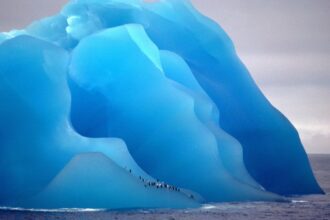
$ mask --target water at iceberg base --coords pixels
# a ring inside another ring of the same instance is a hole
[[[237,56],[231,40],[218,25],[195,10],[189,1],[175,0],[163,0],[151,3],[138,0],[71,0],[59,14],[33,23],[25,29],[0,34],[0,206],[42,209],[68,208],[117,209],[142,208],[188,208],[199,207],[202,203],[244,201],[284,201],[284,196],[323,193],[315,179],[297,132],[287,119],[267,101]]]

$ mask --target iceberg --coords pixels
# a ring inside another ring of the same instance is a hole
[[[24,29],[0,34],[0,166],[0,206],[35,208],[98,208],[117,209],[140,208],[181,208],[196,207],[205,202],[256,201],[284,201],[284,196],[319,193],[323,192],[314,178],[308,159],[297,132],[291,123],[269,103],[237,56],[232,42],[219,25],[201,14],[186,0],[163,0],[152,2],[137,0],[71,0],[59,14],[33,23]]]

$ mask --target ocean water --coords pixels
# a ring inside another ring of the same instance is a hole
[[[170,220],[193,220],[202,219],[200,220],[227,219],[231,220],[242,219],[252,220],[259,219],[271,219],[275,220],[284,219],[292,220],[296,219],[321,220],[330,220],[330,155],[309,155],[312,164],[314,172],[319,182],[327,195],[315,195],[290,198],[291,202],[286,203],[266,202],[229,203],[213,204],[208,204],[199,209],[177,210],[148,210],[114,211],[87,209],[73,209],[51,210],[30,210],[16,209],[0,208],[0,219],[13,220],[17,220],[24,219],[29,220],[54,219],[61,220],[72,219],[87,220],[92,219],[103,220],[107,219],[141,220],[146,219],[155,220],[159,219]]]

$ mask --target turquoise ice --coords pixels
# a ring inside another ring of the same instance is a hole
[[[195,207],[204,202],[245,201],[278,201],[284,195],[322,193],[314,177],[297,132],[288,120],[265,98],[236,54],[233,44],[221,27],[198,12],[187,0],[165,0],[149,3],[137,0],[71,0],[59,14],[33,23],[25,29],[0,34],[0,197],[0,206],[16,206],[34,208],[162,208],[174,208]]]

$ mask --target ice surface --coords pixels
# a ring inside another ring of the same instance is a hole
[[[195,10],[188,1],[166,0],[149,3],[137,0],[71,0],[59,14],[33,23],[24,30],[17,30],[0,34],[0,178],[0,205],[55,208],[61,207],[100,208],[165,207],[194,207],[197,203],[178,192],[169,192],[159,189],[145,189],[140,179],[152,181],[158,179],[172,185],[189,189],[196,198],[199,193],[203,200],[209,202],[259,200],[279,200],[281,195],[318,193],[322,192],[314,178],[297,132],[287,119],[267,101],[237,56],[231,40],[218,25]],[[96,171],[84,173],[83,170]]]
[[[195,200],[187,196],[186,194],[165,188],[159,189],[155,186],[150,186],[146,183],[133,176],[126,170],[120,167],[110,159],[104,155],[99,153],[87,153],[85,154],[80,154],[73,158],[64,168],[40,194],[27,201],[28,205],[36,208],[82,208],[86,207],[93,208],[129,209],[142,207],[147,208],[175,208],[198,207],[199,205]]]

